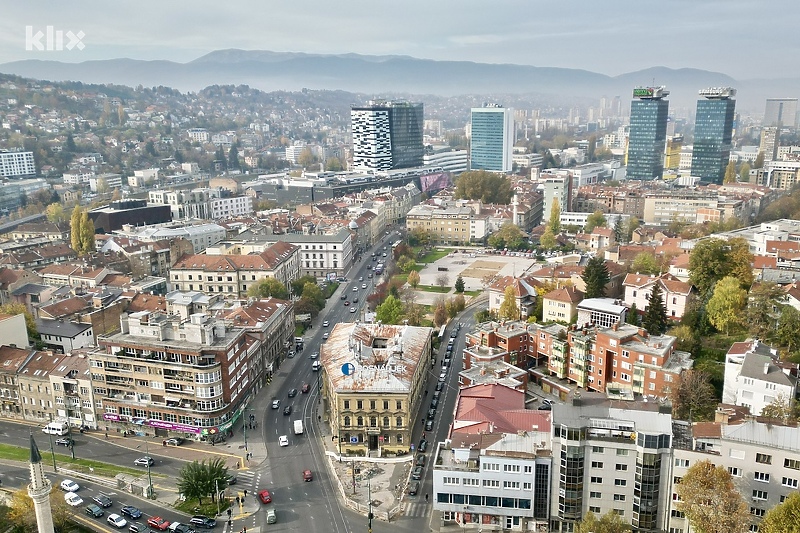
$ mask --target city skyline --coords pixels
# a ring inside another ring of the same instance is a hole
[[[382,12],[361,1],[348,8],[313,0],[302,6],[273,5],[268,10],[249,0],[219,7],[211,2],[197,2],[188,11],[186,6],[145,1],[133,7],[89,1],[75,5],[26,4],[5,6],[0,28],[0,63],[30,59],[70,62],[120,58],[189,62],[212,51],[231,48],[321,54],[403,55],[417,58],[581,69],[613,76],[650,67],[693,68],[724,73],[735,78],[784,77],[800,68],[800,43],[782,37],[791,34],[792,13],[800,15],[800,5],[786,0],[774,1],[768,9],[754,0],[694,2],[682,0],[668,4],[652,5],[617,2],[612,5],[587,4],[567,13],[559,3],[544,5],[505,0],[490,5],[473,1],[454,10],[452,6],[409,1],[402,10],[393,10],[390,25]],[[46,42],[47,26],[62,32],[62,46],[80,43],[84,49],[38,50],[36,44]],[[770,32],[754,31],[760,27],[770,27]],[[36,41],[39,30],[45,34]]]

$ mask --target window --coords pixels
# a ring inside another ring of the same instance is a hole
[[[344,419],[343,425],[346,427],[350,426],[351,424],[351,419],[349,416],[345,416]]]
[[[480,481],[479,479],[471,478],[464,478],[462,483],[466,486],[478,486],[480,485]]]
[[[765,514],[765,510],[763,509],[758,508],[754,507],[750,507],[750,514],[751,514],[758,517],[763,517]]]
[[[621,517],[625,515],[625,511],[621,509],[613,509],[613,512],[619,516],[621,516]]]
[[[389,417],[383,417],[383,427],[389,427],[390,423],[390,421]]]
[[[503,471],[506,472],[513,472],[518,473],[522,470],[521,469],[520,465],[514,465],[504,464],[503,467]]]
[[[685,518],[685,514],[675,509],[672,509],[671,512],[671,517],[676,518]]]
[[[792,459],[788,459],[788,458],[784,460],[784,467],[796,470],[800,470],[800,460]]]
[[[742,477],[742,469],[737,467],[729,467],[728,470],[732,477]]]
[[[675,462],[675,466],[677,467],[688,468],[689,466],[689,460],[687,459],[677,459],[676,457]]]
[[[626,501],[626,496],[623,494],[614,494],[614,501]]]
[[[766,473],[758,472],[754,472],[754,480],[768,483],[770,480],[770,474]]]
[[[591,463],[591,468],[603,468],[603,462],[593,461]]]
[[[396,427],[403,427],[403,418],[401,417],[397,417],[396,420]]]
[[[483,470],[498,471],[499,471],[499,464],[497,463],[484,463],[483,466],[484,466]]]
[[[517,491],[520,487],[520,482],[516,481],[503,481],[503,488],[508,489],[517,489]]]
[[[592,446],[592,452],[595,453],[601,454],[604,453],[604,447],[598,446]]]
[[[483,486],[486,487],[490,487],[499,488],[500,484],[499,480],[494,480],[484,479],[483,482]]]
[[[446,476],[442,478],[442,480],[443,484],[448,485],[458,485],[459,483],[459,478],[455,477],[448,477]]]
[[[764,454],[758,453],[756,455],[756,462],[762,464],[771,464],[772,457],[773,456]]]
[[[793,478],[783,477],[782,480],[782,484],[783,486],[792,488],[797,489],[798,487],[798,480]]]
[[[402,401],[398,400],[396,402],[396,410],[401,410],[402,408]]]
[[[356,405],[359,410],[363,409],[363,401],[361,400],[357,400]]]
[[[597,499],[598,499],[602,498],[602,494],[600,492],[592,491],[590,493],[590,498]]]
[[[767,491],[759,490],[753,490],[752,493],[752,498],[755,500],[767,500],[768,498],[768,493]]]
[[[617,463],[616,466],[616,471],[627,471],[628,469],[628,465],[624,464]]]
[[[602,484],[603,482],[603,481],[602,477],[598,477],[594,476],[590,478],[590,482],[593,484]]]
[[[388,410],[389,408],[389,402],[388,400],[384,400],[383,403],[383,408],[384,410]]]
[[[629,454],[629,450],[627,449],[617,449],[616,451],[616,455],[619,456],[626,456]]]
[[[523,490],[531,490],[532,488],[532,484],[529,482],[523,482]]]
[[[589,511],[596,514],[600,514],[601,512],[600,507],[596,506],[589,506]]]
[[[344,400],[343,403],[343,409],[350,409],[350,400]]]
[[[615,479],[615,486],[626,486],[627,484],[627,480],[623,479]]]
[[[376,408],[376,401],[374,400],[370,400],[370,408],[371,410],[375,410]]]

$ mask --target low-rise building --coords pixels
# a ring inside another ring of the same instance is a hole
[[[530,276],[515,277],[511,276],[503,276],[494,281],[489,287],[489,312],[499,313],[500,308],[505,298],[505,292],[509,286],[514,290],[515,303],[519,312],[518,317],[526,321],[529,316],[534,316],[536,304],[536,300],[538,296],[537,288],[542,286],[541,282]]]
[[[543,316],[542,318],[544,322],[554,322],[571,323],[577,320],[578,312],[577,308],[579,303],[584,300],[584,293],[572,286],[566,286],[549,292],[542,296],[543,300]]]
[[[726,355],[722,403],[747,407],[753,415],[760,415],[765,407],[778,398],[788,402],[797,398],[798,364],[780,360],[777,350],[756,340],[733,343]]]
[[[69,353],[76,349],[92,346],[94,345],[94,335],[91,324],[82,323],[60,320],[44,319],[40,318],[36,320],[36,328],[41,337],[41,341],[50,349],[54,350],[59,353]]]
[[[659,276],[641,275],[637,273],[627,275],[623,284],[625,291],[624,302],[631,306],[635,305],[638,310],[643,313],[647,308],[654,287],[657,283],[660,287],[667,315],[671,319],[677,321],[682,318],[693,292],[693,286],[689,283],[682,281],[671,274],[663,274]]]
[[[485,216],[476,216],[470,207],[443,207],[427,205],[419,205],[411,209],[406,216],[406,230],[411,231],[418,228],[427,231],[431,236],[434,242],[440,244],[465,244],[481,240],[485,237],[488,230],[488,225],[478,223],[478,219],[485,219]]]

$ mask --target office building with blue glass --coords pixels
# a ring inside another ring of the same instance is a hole
[[[664,87],[636,87],[633,93],[634,100],[632,101],[627,156],[627,178],[633,180],[650,180],[659,179],[663,176],[664,154],[665,150],[668,116],[669,102],[663,98],[670,94]]]
[[[725,171],[730,159],[735,108],[735,89],[728,87],[722,88],[711,88],[698,91],[702,98],[697,102],[691,171],[691,175],[711,183],[722,184],[724,179]]]
[[[424,148],[423,141],[423,104],[406,102],[379,102],[371,101],[365,106],[352,106],[351,117],[353,140],[353,168],[359,170],[384,171],[394,169],[419,167],[423,165]]]
[[[470,160],[470,170],[484,170],[498,172],[512,172],[512,157],[514,138],[514,128],[513,109],[494,104],[488,104],[481,108],[471,108]]]

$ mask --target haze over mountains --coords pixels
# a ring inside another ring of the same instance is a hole
[[[666,85],[671,92],[670,99],[675,106],[694,107],[698,89],[715,86],[732,86],[738,89],[739,110],[747,108],[761,113],[766,97],[800,97],[800,78],[736,80],[722,73],[693,69],[674,69],[655,67],[613,77],[585,70],[519,65],[427,60],[404,56],[329,55],[230,49],[215,51],[187,63],[117,59],[67,63],[56,61],[26,60],[0,64],[0,72],[53,81],[67,80],[101,84],[109,83],[133,86],[167,86],[183,91],[195,91],[214,84],[245,84],[265,91],[310,89],[324,89],[381,94],[401,93],[442,95],[510,93],[540,93],[589,98],[621,96],[624,102],[630,99],[632,88],[638,85]]]

